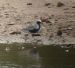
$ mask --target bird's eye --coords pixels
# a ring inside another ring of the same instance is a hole
[[[38,21],[37,21],[38,24],[42,22]]]

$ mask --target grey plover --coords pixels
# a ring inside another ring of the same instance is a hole
[[[36,21],[33,25],[34,26],[30,25],[29,27],[22,29],[25,31],[26,30],[30,32],[31,33],[37,33],[40,29],[41,25],[39,24],[41,24],[41,20]]]

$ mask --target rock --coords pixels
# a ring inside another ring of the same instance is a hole
[[[42,17],[41,20],[43,22],[51,24],[50,25],[54,24],[55,21],[51,20],[52,19],[47,17],[46,19],[46,17]]]
[[[69,10],[69,8],[64,8],[64,10]]]
[[[46,23],[53,23],[51,21],[47,20],[46,19]]]
[[[70,44],[66,46],[66,48],[70,48],[74,47]]]
[[[57,36],[62,36],[62,31],[60,30],[57,31]]]
[[[12,35],[17,34],[21,34],[21,32],[15,31],[17,32],[14,31],[10,33]]]
[[[10,51],[10,49],[11,48],[7,47],[6,46],[5,51],[9,52],[7,51]]]
[[[72,28],[70,27],[68,27],[67,30],[72,30]]]
[[[28,34],[23,35],[26,36],[28,36]]]
[[[65,49],[65,52],[69,52],[68,48],[66,51]]]
[[[57,7],[61,7],[65,5],[61,2],[58,2],[57,5]]]
[[[10,21],[6,24],[9,25],[15,25],[17,23],[13,22],[10,22]]]
[[[71,7],[74,8],[75,8],[75,6]]]
[[[64,48],[63,44],[62,46],[59,47]]]
[[[45,3],[45,6],[47,6],[51,5],[51,3]]]
[[[39,19],[43,22],[46,22],[48,19],[48,17],[42,17]]]
[[[27,3],[27,5],[32,5],[32,3]]]
[[[51,32],[49,37],[52,38],[54,36],[53,32],[52,34]]]
[[[32,34],[33,38],[35,36],[42,36],[39,34]]]
[[[8,25],[15,25],[13,23],[9,23]]]
[[[24,50],[25,48],[23,45],[21,49]]]

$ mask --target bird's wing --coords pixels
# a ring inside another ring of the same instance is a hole
[[[39,25],[35,24],[34,28],[37,29],[39,29]]]
[[[26,29],[31,30],[35,29],[35,27],[34,26],[30,26]]]
[[[38,24],[34,24],[30,26],[29,25],[28,30],[39,29],[39,25]]]
[[[35,29],[34,28],[34,26],[28,26],[27,28],[23,28],[22,31],[26,31],[25,30],[27,31]]]
[[[38,24],[34,24],[34,25],[29,26],[25,29],[23,30],[28,30],[39,29],[39,25]]]

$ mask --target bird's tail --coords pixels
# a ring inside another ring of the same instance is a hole
[[[24,32],[28,30],[27,28],[23,28],[22,31]]]

